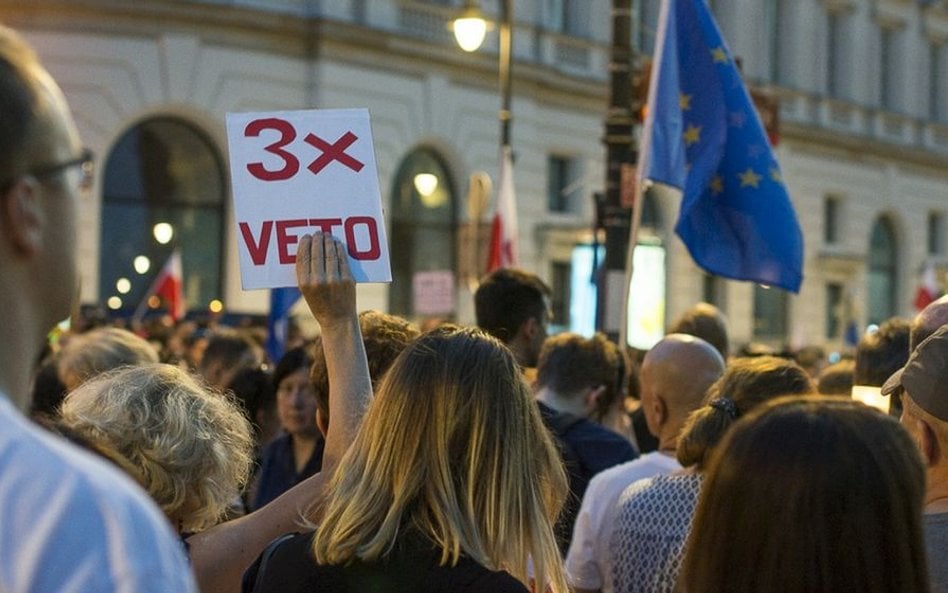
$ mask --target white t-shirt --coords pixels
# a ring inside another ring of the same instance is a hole
[[[35,426],[18,412],[4,394],[0,394],[0,590],[4,593],[152,593],[191,593],[197,590],[192,572],[182,545],[167,520],[142,490],[117,469]]]
[[[677,471],[682,468],[675,458],[656,451],[642,456],[634,460],[608,469],[594,476],[586,490],[576,522],[566,561],[567,575],[572,586],[584,589],[600,589],[605,593],[612,593],[612,559],[609,548],[619,497],[627,487],[638,480]]]

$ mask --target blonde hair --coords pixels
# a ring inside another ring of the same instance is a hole
[[[75,388],[87,380],[103,372],[123,366],[160,362],[156,349],[144,339],[127,330],[114,327],[105,327],[72,337],[67,342],[60,354],[57,366],[57,372],[61,381],[68,387]]]
[[[512,354],[499,341],[476,329],[447,326],[431,331],[406,348],[386,374],[354,442],[335,472],[314,542],[315,559],[322,564],[345,564],[357,559],[370,562],[382,560],[406,531],[419,532],[441,549],[441,565],[455,564],[463,553],[490,570],[505,570],[524,583],[529,584],[528,564],[531,560],[538,590],[568,591],[552,527],[568,489],[560,458]]]
[[[150,364],[138,367],[126,367],[102,374],[82,385],[67,396],[61,410],[63,422],[97,446],[117,453],[138,470],[135,477],[182,532],[194,532],[216,524],[248,480],[252,461],[252,435],[249,423],[232,397],[208,388],[179,368],[165,364]]]

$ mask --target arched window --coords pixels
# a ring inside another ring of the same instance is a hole
[[[392,192],[390,249],[393,279],[389,294],[389,308],[392,313],[409,317],[426,316],[451,316],[456,308],[454,289],[456,282],[456,199],[453,180],[441,156],[429,148],[420,148],[409,154],[403,161],[396,174]]]
[[[113,307],[130,314],[141,303],[156,275],[176,248],[181,252],[184,296],[187,307],[206,307],[211,300],[221,298],[223,222],[226,190],[223,163],[218,150],[210,138],[185,121],[170,117],[154,117],[143,121],[129,129],[117,142],[105,162],[101,226],[99,289],[100,300],[114,303]]]
[[[898,252],[895,233],[891,221],[886,218],[879,218],[873,226],[870,236],[870,240],[868,264],[868,294],[867,317],[868,323],[879,323],[895,315],[897,311],[896,300],[896,288]]]

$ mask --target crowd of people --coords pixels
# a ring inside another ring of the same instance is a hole
[[[790,358],[754,345],[731,353],[724,315],[704,302],[684,314],[641,360],[600,335],[548,334],[550,290],[539,277],[524,270],[500,269],[482,279],[474,297],[476,328],[445,324],[424,332],[405,319],[373,311],[359,313],[345,246],[321,232],[299,238],[296,255],[297,284],[321,331],[315,340],[268,361],[259,342],[236,330],[172,332],[163,340],[112,327],[68,334],[51,350],[47,332],[69,313],[77,282],[75,239],[79,196],[91,172],[64,98],[31,49],[14,32],[0,27],[0,304],[8,314],[0,330],[0,589],[6,593],[75,591],[164,592],[423,591],[458,592],[774,592],[854,591],[901,593],[948,590],[948,324],[948,298],[930,305],[912,321],[893,319],[862,339],[852,360],[832,366],[813,348]],[[877,391],[876,408],[852,399],[857,387]]]

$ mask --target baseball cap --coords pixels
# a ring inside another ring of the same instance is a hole
[[[944,325],[918,345],[911,354],[905,366],[892,375],[881,388],[882,395],[889,395],[902,387],[914,402],[925,411],[939,419],[948,422],[948,325]]]

